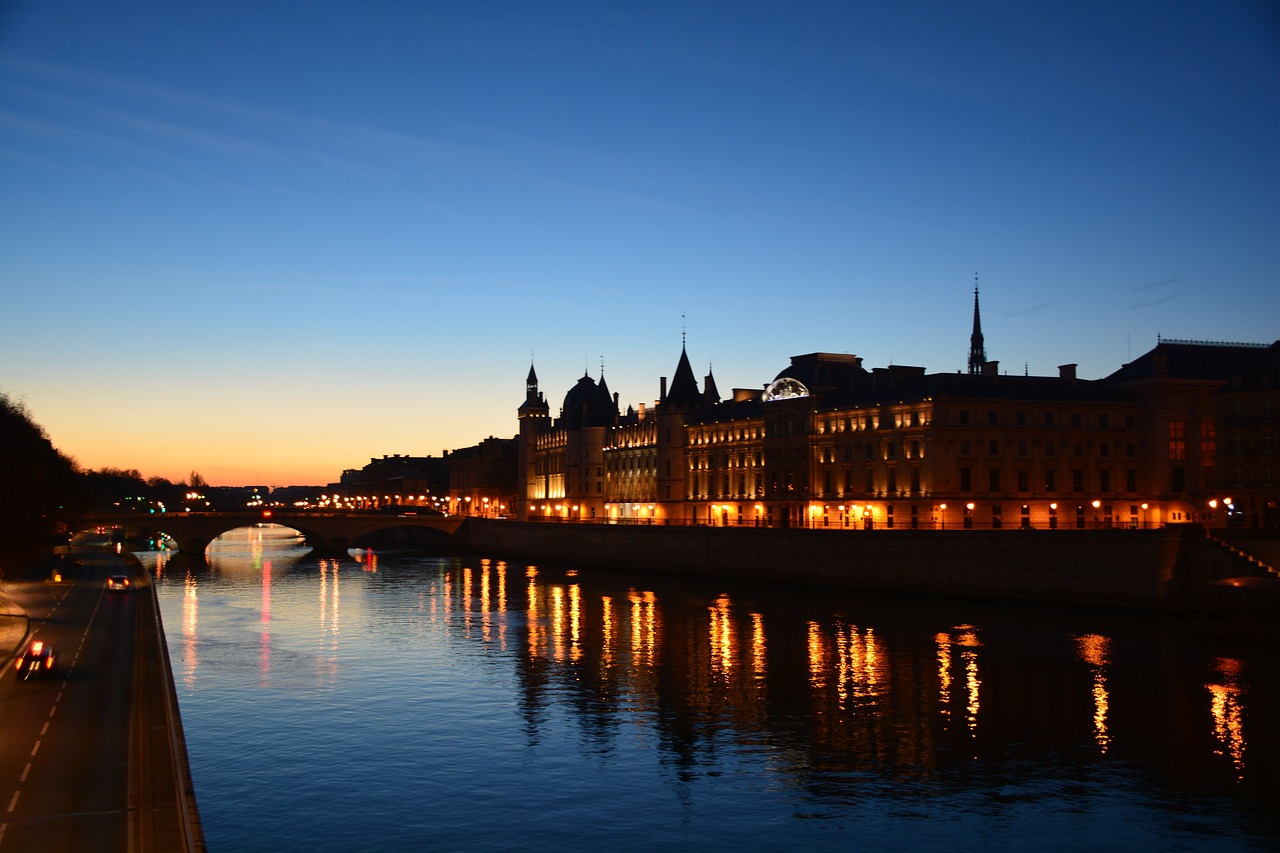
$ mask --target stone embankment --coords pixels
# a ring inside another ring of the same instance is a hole
[[[571,524],[469,519],[456,534],[470,549],[536,561],[655,571],[674,571],[735,578],[828,585],[856,589],[1093,604],[1175,611],[1196,611],[1210,582],[1225,578],[1266,575],[1266,571],[1207,536],[1202,527],[1190,526],[1153,529],[938,531],[888,530],[862,531]]]

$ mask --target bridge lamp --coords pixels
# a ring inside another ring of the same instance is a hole
[[[1095,510],[1096,509],[1100,508],[1101,504],[1100,500],[1094,499],[1091,504]]]

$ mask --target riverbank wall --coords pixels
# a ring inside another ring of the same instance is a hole
[[[1180,611],[1196,610],[1207,586],[1218,579],[1259,574],[1258,567],[1214,541],[1198,526],[1166,527],[1152,530],[834,531],[827,530],[565,524],[472,518],[463,523],[456,536],[472,550],[538,562],[651,571],[670,571],[775,582],[817,584],[844,588],[924,594],[1032,600]]]

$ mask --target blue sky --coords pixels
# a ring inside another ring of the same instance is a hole
[[[1280,20],[1274,3],[495,3],[71,2],[22,0],[0,6],[0,392],[23,401],[57,446],[87,467],[129,467],[179,480],[195,469],[213,483],[325,483],[383,453],[429,454],[512,433],[531,355],[553,407],[584,371],[604,376],[625,404],[651,403],[676,364],[684,330],[697,374],[713,366],[719,388],[762,387],[798,352],[857,352],[868,366],[912,364],[943,372],[965,367],[976,272],[988,355],[1009,372],[1049,373],[1072,361],[1086,378],[1102,377],[1165,337],[1268,342],[1280,337]]]

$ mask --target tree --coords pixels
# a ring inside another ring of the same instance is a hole
[[[55,533],[65,533],[68,506],[78,500],[80,479],[74,462],[55,449],[42,429],[31,418],[24,404],[10,400],[8,396],[0,393],[0,572],[9,577],[49,552]]]
[[[208,484],[201,475],[197,471],[193,470],[189,476],[189,481],[188,485],[193,489],[207,488]]]

